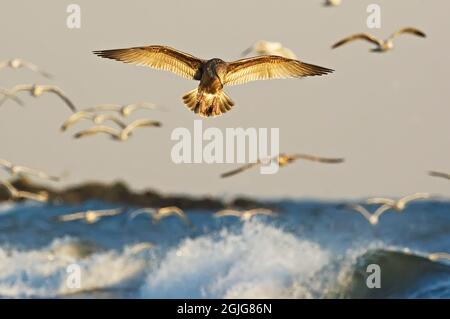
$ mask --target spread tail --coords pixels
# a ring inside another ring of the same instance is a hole
[[[230,110],[234,106],[234,102],[222,91],[215,94],[210,94],[198,91],[198,87],[183,96],[183,100],[186,105],[189,109],[203,117],[218,116],[223,114]]]

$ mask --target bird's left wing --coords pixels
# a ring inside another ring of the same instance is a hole
[[[426,36],[427,35],[423,32],[415,28],[410,27],[406,27],[398,31],[391,35],[391,39],[403,34],[410,34],[425,38]]]
[[[46,88],[45,86],[45,91],[54,93],[55,94],[59,96],[67,105],[74,113],[77,112],[77,109],[73,102],[72,102],[60,88],[53,86],[47,86]]]
[[[138,47],[122,49],[95,51],[93,53],[101,57],[134,64],[147,66],[152,68],[166,70],[188,79],[199,79],[198,76],[202,65],[204,61],[191,55],[166,46],[153,45],[155,46]]]
[[[333,70],[315,65],[304,63],[299,61],[278,56],[268,55],[242,59],[228,63],[228,68],[224,84],[227,85],[234,85],[243,84],[251,81],[273,79],[294,78],[327,74],[333,72]]]
[[[342,163],[346,160],[342,158],[328,158],[322,157],[306,154],[295,154],[291,156],[291,158],[296,160],[299,159],[311,161],[315,162],[333,164]]]

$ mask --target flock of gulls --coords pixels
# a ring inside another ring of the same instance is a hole
[[[231,110],[235,104],[223,90],[225,86],[238,85],[257,80],[297,78],[326,75],[332,73],[332,69],[300,61],[294,52],[280,43],[261,40],[243,51],[241,59],[229,63],[217,58],[205,60],[167,46],[155,45],[120,49],[93,51],[100,57],[172,72],[187,79],[199,81],[199,86],[183,96],[183,101],[188,109],[203,117],[219,116]],[[80,110],[76,106],[61,88],[54,85],[20,84],[10,88],[0,88],[0,106],[10,100],[23,107],[22,92],[28,92],[31,97],[38,98],[46,93],[56,95],[72,113],[62,124],[60,130],[64,133],[79,122],[87,121],[93,124],[90,128],[76,132],[73,138],[83,138],[101,134],[122,142],[127,141],[136,129],[161,127],[162,123],[153,119],[142,118],[129,122],[125,121],[131,114],[140,111],[152,111],[159,108],[154,103],[141,102],[124,105],[116,104],[103,104]],[[432,197],[429,193],[416,193],[399,199],[371,198],[362,203],[341,205],[340,208],[359,213],[373,226],[377,225],[381,216],[389,211],[403,212],[411,201],[428,199]],[[337,164],[345,162],[343,158],[328,158],[305,154],[280,154],[272,158],[260,159],[254,163],[247,164],[222,174],[221,178],[227,178],[244,172],[254,167],[276,161],[281,168],[298,161],[307,161],[325,164]],[[394,49],[394,39],[401,35],[408,34],[423,38],[427,35],[419,29],[406,27],[394,33],[384,41],[366,33],[358,33],[347,37],[332,45],[333,49],[357,40],[363,40],[375,45],[372,51],[379,52],[386,52]],[[170,216],[176,216],[187,225],[191,224],[186,213],[178,207],[142,208],[129,212],[129,220],[143,214],[148,215],[155,224]],[[59,222],[83,221],[88,224],[95,224],[103,218],[115,216],[127,212],[122,208],[103,210],[92,210],[73,213],[56,217]],[[33,177],[56,182],[60,181],[63,177],[53,176],[42,171],[12,163],[0,158],[0,167],[9,174],[9,178],[22,177]],[[256,208],[242,211],[229,208],[216,212],[215,217],[234,217],[246,222],[258,215],[276,217],[278,213],[266,208]],[[18,190],[7,180],[1,180],[0,185],[6,189],[12,200],[29,200],[41,202],[49,202],[49,194],[44,191],[35,193]],[[52,75],[31,62],[18,58],[0,62],[0,70],[26,68],[48,79],[53,79]],[[428,175],[450,180],[450,173],[430,171]],[[433,260],[442,259],[450,259],[450,255],[446,253],[434,253],[428,257]],[[326,0],[324,6],[339,6],[342,0]],[[379,205],[371,213],[365,205]],[[245,57],[253,53],[254,57]]]

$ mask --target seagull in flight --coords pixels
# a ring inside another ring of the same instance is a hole
[[[85,130],[79,132],[74,135],[74,138],[81,138],[94,135],[100,134],[106,134],[110,136],[113,140],[120,141],[127,141],[131,135],[132,131],[138,128],[143,127],[160,127],[163,125],[158,121],[146,119],[140,119],[131,123],[121,130],[119,130],[106,126],[95,126]]]
[[[117,209],[95,210],[90,210],[82,212],[78,212],[60,216],[57,217],[57,220],[64,222],[69,222],[78,220],[82,220],[89,224],[93,224],[98,222],[101,218],[106,217],[110,217],[119,215],[123,212],[123,208],[115,208]]]
[[[158,223],[160,220],[170,216],[175,216],[179,218],[184,222],[189,225],[190,221],[184,211],[178,207],[174,206],[170,206],[164,207],[158,209],[152,208],[144,208],[138,209],[132,212],[129,219],[133,219],[138,216],[142,214],[149,214],[152,219],[153,223]]]
[[[376,52],[386,52],[392,50],[394,47],[394,39],[401,35],[405,34],[409,34],[424,38],[426,37],[426,33],[414,28],[408,27],[400,30],[392,34],[388,39],[384,40],[379,39],[374,36],[367,33],[363,33],[355,34],[343,39],[336,43],[332,47],[333,49],[337,48],[343,45],[356,40],[364,40],[369,42],[377,46],[371,51]]]
[[[326,6],[337,6],[341,5],[342,1],[343,0],[326,0],[324,4]]]
[[[49,198],[49,194],[45,191],[43,191],[36,193],[29,192],[25,191],[21,191],[14,187],[10,182],[6,181],[0,181],[0,184],[4,186],[4,187],[8,192],[10,196],[13,200],[17,200],[24,199],[31,200],[39,202],[47,202]]]
[[[84,111],[80,111],[75,113],[68,118],[62,125],[60,129],[62,131],[66,131],[70,127],[82,120],[88,120],[92,121],[95,125],[100,125],[107,121],[111,121],[117,125],[122,129],[126,128],[127,124],[117,117],[111,114],[97,114],[89,112]]]
[[[76,112],[77,110],[73,103],[65,94],[59,87],[52,85],[34,85],[23,84],[19,85],[15,85],[12,89],[8,90],[6,95],[0,102],[0,107],[11,95],[15,96],[17,93],[25,91],[29,92],[33,97],[39,97],[46,93],[52,93],[56,95],[63,100],[67,106],[72,110],[70,111]]]
[[[251,81],[271,79],[294,78],[323,75],[333,72],[333,70],[299,61],[278,56],[267,55],[247,58],[231,62],[226,62],[218,58],[205,60],[166,46],[152,45],[142,47],[108,50],[94,51],[95,54],[101,57],[139,65],[143,65],[151,68],[169,71],[187,79],[200,81],[198,88],[192,90],[183,96],[183,101],[190,110],[203,117],[218,116],[229,111],[234,106],[234,102],[223,91],[224,86],[244,84]]]
[[[17,165],[9,161],[2,159],[0,159],[0,168],[2,168],[8,172],[12,177],[17,177],[15,176],[23,177],[32,176],[40,178],[46,180],[48,180],[56,182],[60,181],[62,178],[57,176],[53,176],[48,174],[45,172],[31,168],[25,166]]]
[[[272,55],[284,57],[290,59],[297,59],[296,55],[289,49],[284,47],[281,43],[277,42],[273,42],[262,40],[260,40],[250,47],[243,51],[241,55],[245,56],[253,52],[259,55]]]
[[[369,204],[379,204],[385,206],[390,209],[392,209],[398,212],[400,212],[404,210],[409,202],[417,200],[422,200],[431,198],[431,195],[428,193],[416,193],[404,197],[397,200],[385,198],[372,198],[367,200],[366,203]]]
[[[215,213],[215,217],[220,217],[231,216],[238,217],[243,221],[248,221],[252,219],[254,217],[258,215],[271,216],[276,216],[276,215],[272,210],[263,208],[257,208],[253,209],[242,211],[230,209],[221,210]]]
[[[127,117],[129,116],[136,111],[142,109],[150,110],[154,110],[158,108],[155,104],[146,102],[138,102],[140,103],[126,104],[128,105],[110,104],[101,104],[87,109],[84,111],[90,112],[111,111],[116,112],[123,116],[123,117]]]
[[[344,158],[328,158],[320,157],[312,155],[304,154],[281,154],[270,159],[269,158],[269,162],[274,161],[278,161],[278,165],[281,167],[284,167],[298,160],[303,160],[321,163],[331,164],[335,164],[344,162]],[[268,162],[260,159],[257,162],[244,165],[234,170],[221,174],[222,178],[230,177],[236,175],[254,167],[264,164],[264,162]]]
[[[345,206],[359,213],[373,226],[378,224],[380,216],[384,213],[390,209],[390,207],[386,205],[384,205],[378,208],[374,213],[370,213],[366,208],[359,204],[354,204]]]
[[[52,75],[41,69],[36,65],[20,58],[12,58],[14,59],[7,60],[0,62],[0,70],[4,69],[8,67],[12,69],[15,69],[26,68],[45,77],[52,80],[53,76]]]

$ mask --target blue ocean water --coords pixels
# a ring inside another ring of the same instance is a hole
[[[392,212],[382,216],[378,225],[373,227],[359,214],[337,207],[343,203],[315,201],[281,201],[269,203],[279,207],[278,217],[259,216],[245,223],[234,217],[217,218],[208,210],[187,210],[192,226],[187,226],[173,216],[154,224],[146,214],[130,220],[131,207],[121,215],[105,218],[94,224],[87,224],[83,221],[63,222],[56,220],[55,216],[91,209],[104,209],[118,206],[92,201],[79,206],[34,204],[28,202],[16,204],[5,203],[0,205],[0,296],[4,298],[30,298],[39,297],[62,298],[352,298],[450,298],[450,260],[430,261],[427,256],[433,252],[450,252],[450,202],[442,201],[413,202],[403,213]],[[381,270],[381,288],[369,289],[366,284],[368,264],[378,264]],[[81,270],[80,287],[68,285],[68,266],[77,264]],[[153,248],[147,247],[152,242]]]

